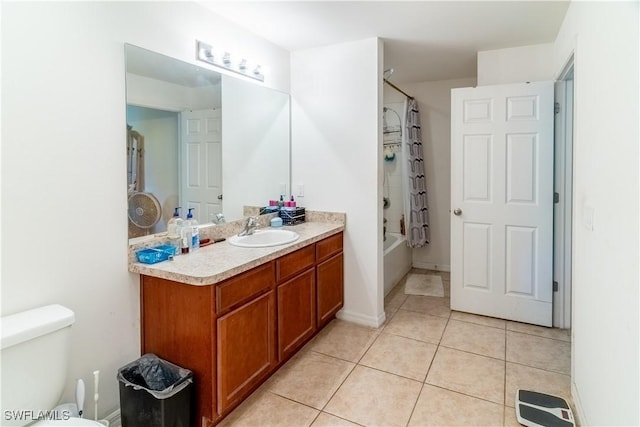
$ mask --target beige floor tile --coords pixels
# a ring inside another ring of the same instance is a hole
[[[384,309],[385,311],[385,321],[382,326],[385,326],[397,312],[399,309],[399,307],[389,306],[385,305]]]
[[[549,328],[545,327],[510,321],[507,324],[507,330],[553,339],[569,342],[571,341],[571,334],[570,329]]]
[[[505,362],[495,359],[440,346],[437,351],[427,376],[426,383],[490,401],[502,405],[504,401]]]
[[[324,412],[321,412],[311,426],[314,427],[356,427],[359,425],[354,423]]]
[[[507,361],[513,362],[542,369],[570,375],[570,360],[571,344],[568,342],[545,338],[511,331],[507,331]]]
[[[402,279],[387,295],[384,300],[385,308],[390,307],[399,308],[403,304],[407,297],[407,296],[404,292],[404,284],[406,280]]]
[[[242,426],[280,426],[284,427],[299,426],[310,426],[318,414],[319,411],[268,392],[259,390],[253,394],[226,418],[220,425],[221,427]]]
[[[435,316],[448,318],[451,312],[450,307],[450,302],[448,298],[435,297],[425,296],[409,295],[400,308],[404,310],[418,312]]]
[[[505,330],[495,328],[471,323],[454,320],[449,320],[440,344],[444,346],[477,354],[505,360]]]
[[[376,329],[362,326],[336,319],[324,328],[311,342],[306,348],[327,355],[354,362],[358,361],[376,338],[380,331]]]
[[[505,406],[514,407],[516,390],[521,389],[530,390],[553,395],[563,398],[572,406],[570,376],[512,363],[506,363],[506,377]]]
[[[399,336],[389,334],[382,332],[361,360],[360,364],[391,373],[424,382],[428,369],[437,349],[436,345]]]
[[[383,329],[385,333],[401,336],[431,343],[438,345],[447,322],[446,318],[428,315],[426,314],[408,311],[400,309],[394,316],[388,324]]]
[[[357,366],[326,406],[324,411],[354,422],[365,425],[388,426],[406,426],[421,389],[423,383],[362,366]]]
[[[356,364],[311,351],[303,351],[295,356],[275,373],[264,386],[266,390],[295,401],[318,409],[322,409]]]
[[[504,409],[504,427],[521,427],[521,425],[517,420],[517,418],[514,407],[505,406]]]
[[[501,405],[425,384],[412,415],[409,426],[499,426],[503,424],[503,406]]]
[[[457,311],[451,311],[451,319],[492,327],[504,330],[506,326],[506,321],[502,319],[495,318]]]

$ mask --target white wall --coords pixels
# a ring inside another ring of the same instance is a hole
[[[479,51],[477,55],[477,77],[478,85],[491,85],[496,84],[519,83],[527,81],[549,81],[554,79],[555,75],[552,58],[553,53],[553,43],[512,48],[484,51]]]
[[[555,43],[553,64],[556,74],[561,71],[571,53],[575,50],[575,83],[573,261],[573,320],[572,376],[574,400],[581,407],[582,425],[640,425],[639,318],[639,148],[639,2],[572,2]],[[583,216],[587,207],[594,211],[593,231],[583,225]]]
[[[461,79],[405,84],[401,85],[403,90],[417,99],[420,112],[421,128],[423,140],[428,195],[430,232],[431,240],[429,245],[413,250],[413,267],[450,271],[450,265],[450,151],[450,141],[451,88],[476,86],[476,78]],[[405,98],[390,88],[384,88],[385,103]]]
[[[382,259],[382,180],[383,176],[382,157],[382,42],[375,38],[362,40],[295,52],[291,55],[292,133],[292,179],[295,195],[299,184],[304,184],[304,198],[299,199],[298,205],[309,209],[346,212],[345,252],[345,304],[340,316],[353,321],[374,326],[384,321]]]
[[[83,378],[91,391],[93,369],[101,370],[100,408],[103,415],[118,405],[116,372],[119,367],[139,356],[139,297],[138,276],[127,272],[127,233],[125,144],[126,140],[124,42],[130,43],[193,63],[195,38],[243,52],[268,66],[267,86],[286,91],[289,85],[289,54],[269,43],[239,29],[194,3],[182,2],[13,2],[2,2],[1,18],[2,68],[2,211],[1,266],[2,316],[48,303],[61,303],[75,311],[72,356],[64,400],[71,401],[74,378]]]

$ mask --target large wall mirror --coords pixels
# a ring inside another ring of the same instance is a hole
[[[127,168],[129,233],[130,238],[163,232],[176,207],[181,207],[181,217],[185,217],[188,209],[192,207],[194,216],[200,224],[210,223],[219,212],[228,220],[242,219],[244,206],[263,206],[280,195],[287,195],[290,190],[290,106],[289,95],[252,82],[226,75],[128,44],[125,48],[127,117]]]

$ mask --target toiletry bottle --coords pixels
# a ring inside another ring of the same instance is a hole
[[[200,244],[200,240],[198,224],[197,220],[193,216],[193,212],[192,212],[194,208],[189,208],[186,223],[186,227],[191,229],[191,238],[190,249],[195,250],[199,248]]]
[[[280,209],[284,207],[284,199],[283,195],[280,195],[280,198],[278,202],[278,206]]]
[[[180,234],[179,230],[182,226],[183,221],[180,217],[179,211],[182,207],[175,207],[173,217],[169,220],[167,225],[168,237],[173,240],[179,238]]]
[[[291,195],[290,198],[290,207],[292,207],[294,211],[297,205],[293,195]]]
[[[192,237],[192,228],[186,224],[186,220],[180,228],[180,248],[182,254],[189,254],[190,248]]]

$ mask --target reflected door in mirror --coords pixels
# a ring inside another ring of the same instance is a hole
[[[181,158],[180,203],[184,210],[193,208],[194,217],[201,223],[207,222],[216,214],[222,212],[222,142],[220,109],[204,109],[206,110],[186,111],[181,113]]]

